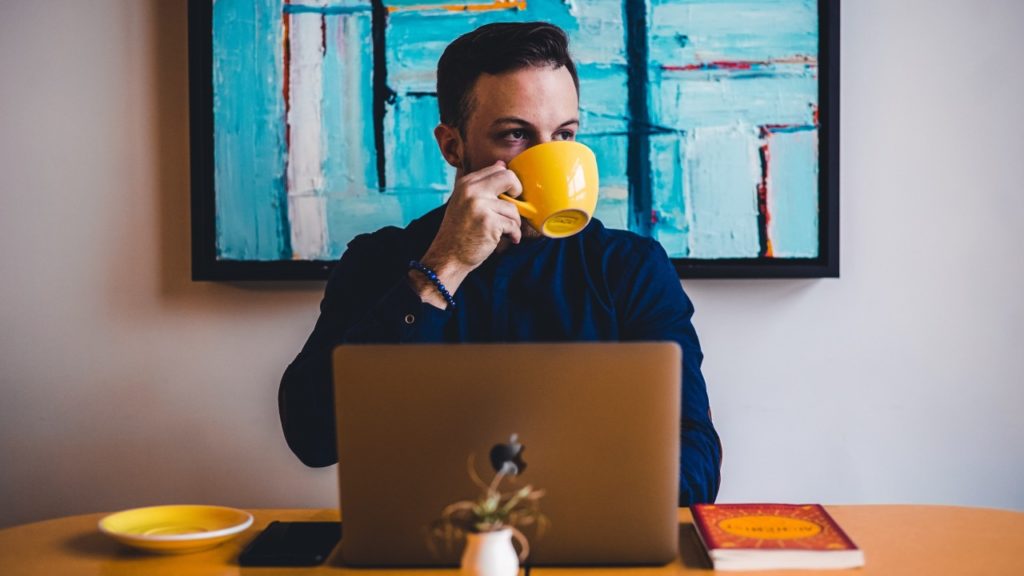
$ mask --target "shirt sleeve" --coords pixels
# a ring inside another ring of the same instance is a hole
[[[395,258],[380,258],[381,246],[367,237],[352,242],[329,278],[320,307],[320,314],[312,333],[296,358],[287,368],[280,384],[278,399],[280,416],[286,442],[299,459],[308,466],[323,467],[337,462],[332,365],[332,351],[338,344],[425,342],[442,341],[444,327],[452,313],[422,302],[407,281],[406,268]]]
[[[649,239],[644,257],[634,258],[635,273],[626,275],[630,280],[623,285],[624,296],[620,301],[624,306],[622,324],[622,340],[669,340],[677,342],[682,347],[682,396],[680,438],[681,451],[680,464],[680,506],[714,502],[719,490],[722,449],[719,437],[713,425],[705,381],[701,371],[703,355],[692,319],[694,312],[693,304],[685,293],[675,270],[661,245]]]

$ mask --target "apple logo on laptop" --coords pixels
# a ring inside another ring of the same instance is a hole
[[[516,476],[524,472],[527,465],[523,459],[524,445],[519,442],[517,434],[512,434],[509,439],[508,443],[500,443],[493,446],[490,452],[490,458],[492,466],[496,472],[504,473],[510,476]]]

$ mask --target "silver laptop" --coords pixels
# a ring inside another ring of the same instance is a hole
[[[548,522],[542,535],[524,529],[531,549],[526,565],[626,565],[665,564],[677,554],[681,351],[675,343],[584,343],[400,345],[342,345],[333,352],[343,538],[340,546],[344,564],[355,566],[457,566],[462,546],[451,547],[433,537],[429,528],[449,503],[474,498],[481,492],[469,477],[467,464],[472,453],[476,473],[487,482],[495,473],[489,455],[494,447],[517,435],[522,467],[514,485],[530,484],[546,492],[539,505]]]

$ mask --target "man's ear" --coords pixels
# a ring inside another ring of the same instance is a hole
[[[461,134],[457,128],[442,123],[437,126],[434,131],[435,138],[442,154],[447,163],[453,167],[461,169],[463,165],[464,151],[464,143]]]

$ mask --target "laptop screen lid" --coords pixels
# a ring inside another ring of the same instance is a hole
[[[471,481],[467,465],[472,454],[475,472],[487,482],[495,475],[488,456],[492,448],[517,434],[526,466],[508,487],[530,484],[546,492],[539,505],[549,523],[541,536],[524,529],[532,547],[527,565],[626,565],[661,564],[671,561],[677,553],[681,351],[674,342],[641,343],[594,343],[343,345],[334,350],[335,398],[337,418],[340,498],[343,522],[342,556],[346,564],[356,566],[432,566],[457,564],[462,543],[452,547],[431,536],[430,527],[449,503],[478,497],[480,489]]]

